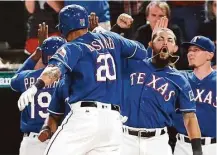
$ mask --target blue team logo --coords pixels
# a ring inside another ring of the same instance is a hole
[[[81,26],[85,26],[85,19],[83,18],[84,19],[80,19],[80,24]]]

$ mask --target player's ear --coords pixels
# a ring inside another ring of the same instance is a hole
[[[149,47],[152,48],[153,48],[153,42],[151,40],[148,44]]]
[[[208,52],[208,61],[211,61],[213,59],[214,55],[214,53],[210,52],[212,53]]]

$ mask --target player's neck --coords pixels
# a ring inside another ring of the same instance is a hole
[[[86,34],[88,31],[87,29],[81,29],[79,30],[74,31],[70,32],[67,36],[67,39],[65,39],[69,42],[74,40]]]
[[[201,66],[193,69],[195,70],[193,71],[196,77],[201,80],[208,76],[213,70],[214,69],[212,69],[210,64],[206,64]]]

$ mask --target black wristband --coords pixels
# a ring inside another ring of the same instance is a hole
[[[45,82],[41,79],[38,79],[35,84],[35,86],[37,89],[41,89],[45,86]]]
[[[191,142],[193,153],[194,151],[199,152],[197,151],[201,152],[200,151],[202,152],[201,139],[199,138],[195,138],[191,140]]]

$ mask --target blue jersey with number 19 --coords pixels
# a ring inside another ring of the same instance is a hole
[[[63,76],[65,77],[62,77],[57,86],[53,94],[52,99],[48,108],[49,109],[47,109],[50,114],[61,115],[62,115],[66,116],[70,111],[70,107],[68,103],[69,93],[73,90],[70,90],[70,81],[68,77],[67,76]]]
[[[69,104],[74,103],[78,101],[97,101],[105,103],[120,104],[121,92],[121,59],[125,58],[129,58],[142,59],[146,57],[146,51],[144,47],[140,44],[130,40],[124,38],[117,34],[111,32],[97,33],[93,33],[89,32],[84,35],[80,37],[73,41],[67,43],[61,47],[51,59],[49,64],[59,66],[62,74],[67,73],[70,77],[72,81],[71,86],[73,93],[70,94],[69,99]]]
[[[43,125],[44,121],[48,114],[47,112],[47,108],[49,105],[54,89],[56,86],[58,82],[55,82],[55,83],[44,88],[38,91],[34,98],[34,102],[30,104],[22,111],[21,116],[21,125],[20,127],[22,132],[34,132],[38,133]],[[21,92],[22,92],[26,91],[29,87],[35,83],[37,79],[43,71],[45,69],[41,69],[39,70],[19,70],[19,72],[12,78],[11,83],[11,88],[16,91]]]

